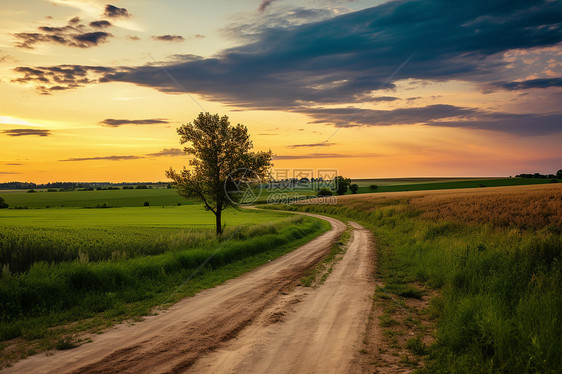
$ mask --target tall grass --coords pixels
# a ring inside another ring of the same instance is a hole
[[[235,268],[221,275],[224,279],[237,274],[237,267],[244,268],[253,261],[257,261],[253,266],[268,258],[280,255],[304,240],[308,240],[328,228],[327,223],[308,217],[296,216],[274,223],[228,230],[222,238],[217,239],[204,232],[177,234],[167,241],[167,245],[174,250],[155,255],[132,258],[115,258],[94,262],[85,254],[71,262],[36,262],[25,272],[14,274],[7,270],[3,271],[0,286],[0,341],[23,335],[33,337],[44,335],[49,327],[93,316],[100,312],[123,313],[126,304],[146,300],[152,300],[143,307],[152,306],[160,294],[168,294],[173,287],[182,284],[196,269],[202,268],[193,282],[197,283],[201,275],[231,265]],[[30,336],[29,331],[35,331]]]
[[[379,268],[382,278],[398,294],[411,282],[422,282],[431,287],[439,289],[441,296],[433,300],[433,307],[437,309],[440,315],[435,344],[431,348],[425,371],[435,373],[555,373],[562,367],[562,241],[561,235],[562,189],[552,188],[548,193],[532,195],[521,193],[475,196],[465,193],[463,197],[430,198],[424,202],[415,197],[358,199],[348,199],[334,206],[308,205],[292,206],[291,209],[325,213],[360,221],[375,232],[379,246]],[[483,210],[489,206],[494,206],[495,210]],[[452,213],[436,215],[435,211]],[[461,212],[465,205],[472,207]],[[511,215],[508,220],[505,210]]]
[[[11,272],[18,273],[28,270],[34,263],[41,262],[54,263],[75,261],[80,258],[95,262],[115,259],[132,258],[144,256],[153,256],[167,252],[204,247],[216,242],[217,238],[213,229],[205,228],[191,228],[182,230],[175,228],[133,227],[82,228],[48,227],[34,227],[0,226],[0,266],[6,266]],[[252,237],[276,232],[278,225],[274,224],[266,224],[257,226],[237,227],[227,227],[219,241],[225,241],[233,239],[246,239]],[[292,217],[285,224],[292,224]]]

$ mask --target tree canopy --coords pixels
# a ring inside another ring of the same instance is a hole
[[[249,197],[247,193],[252,191],[248,188],[253,183],[259,183],[261,179],[266,178],[272,165],[272,150],[256,152],[252,152],[253,146],[247,127],[241,124],[231,125],[228,116],[219,117],[219,114],[201,113],[193,122],[183,125],[177,129],[181,144],[189,144],[184,149],[185,153],[192,157],[189,161],[190,169],[184,168],[180,171],[169,170],[165,173],[173,182],[181,196],[202,201],[207,209],[215,214],[217,235],[222,232],[221,214],[224,209],[237,205]]]

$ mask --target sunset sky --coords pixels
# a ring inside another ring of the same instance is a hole
[[[553,173],[562,167],[562,0],[458,1],[215,0],[211,1],[155,0],[1,0],[0,11],[0,182],[25,181],[40,183],[56,181],[165,181],[164,170],[188,164],[175,129],[204,111],[229,115],[232,123],[243,123],[249,128],[256,150],[272,149],[276,168],[333,168],[352,178],[444,176],[506,176],[530,172]]]

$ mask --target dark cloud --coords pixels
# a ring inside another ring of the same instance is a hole
[[[491,83],[485,86],[485,89],[489,91],[502,90],[510,90],[508,91],[523,90],[537,88],[562,87],[562,78],[557,77],[555,78],[543,78],[533,79],[521,81],[514,81],[508,82],[504,81],[496,82]]]
[[[126,38],[130,40],[136,41],[140,40],[140,37],[136,36],[128,35]]]
[[[211,57],[163,62],[166,71],[156,64],[116,68],[106,73],[98,81],[127,82],[171,93],[183,93],[183,86],[207,99],[247,109],[291,110],[311,115],[315,121],[326,121],[340,126],[357,125],[388,125],[397,123],[429,123],[437,115],[440,120],[451,118],[450,127],[459,120],[451,114],[462,117],[460,122],[476,119],[488,122],[486,126],[491,127],[496,119],[486,118],[472,109],[443,106],[399,109],[385,120],[386,113],[369,113],[383,118],[367,116],[365,111],[337,112],[346,110],[316,108],[324,105],[370,101],[377,91],[396,88],[395,81],[408,78],[421,82],[457,80],[474,83],[483,87],[506,76],[508,62],[502,57],[505,51],[552,46],[562,42],[562,2],[545,0],[454,2],[439,0],[396,0],[374,7],[337,16],[328,10],[283,9],[265,14],[253,23],[233,25],[223,32],[240,40],[239,46],[225,50]],[[536,115],[535,120],[545,122],[531,127],[552,130],[551,117]],[[504,126],[505,131],[517,130],[526,122],[517,116],[518,126]]]
[[[103,81],[102,75],[113,71],[113,69],[99,66],[61,65],[60,65],[49,67],[19,67],[12,69],[17,73],[23,75],[23,77],[12,80],[12,82],[23,83],[33,83],[40,94],[49,94],[54,91],[66,90],[79,87],[96,82]]]
[[[6,135],[14,137],[25,136],[36,136],[45,137],[51,135],[52,135],[50,131],[51,130],[37,129],[11,129],[7,130],[2,130],[2,133],[6,134]]]
[[[126,155],[128,156],[102,156],[96,157],[76,158],[72,158],[60,160],[59,161],[67,162],[68,161],[82,161],[103,160],[109,160],[114,161],[129,160],[140,159],[144,157],[140,156]]]
[[[23,164],[19,163],[5,163],[5,165],[14,166],[19,166]]]
[[[225,51],[213,57],[167,65],[168,72],[191,91],[215,100],[238,106],[266,109],[280,109],[305,105],[363,101],[375,90],[394,88],[394,81],[407,78],[440,81],[452,79],[482,83],[495,78],[504,70],[505,65],[501,53],[512,49],[550,46],[562,41],[562,3],[543,0],[502,2],[469,2],[460,4],[438,0],[415,1],[399,0],[364,10],[350,13],[317,22],[285,27],[263,26],[255,36],[255,41]],[[108,76],[109,80],[122,81],[155,88],[165,92],[181,92],[174,82],[166,78],[159,67],[155,66],[130,67]],[[410,58],[412,59],[399,71],[395,71]]]
[[[262,0],[262,1],[259,6],[258,11],[260,12],[264,12],[275,0]]]
[[[159,36],[152,36],[153,39],[161,41],[166,41],[181,42],[185,40],[183,36],[177,35],[161,35]]]
[[[104,20],[91,22],[89,30],[87,25],[80,24],[80,17],[75,17],[70,20],[66,26],[59,27],[45,26],[38,27],[39,32],[33,32],[17,33],[13,35],[17,38],[16,47],[28,49],[33,49],[37,43],[49,43],[59,45],[81,48],[90,48],[106,42],[114,35],[107,32],[97,31],[98,29],[105,28],[112,26],[110,22]]]
[[[88,48],[94,46],[96,46],[101,43],[106,42],[108,38],[112,36],[112,34],[105,32],[98,31],[96,32],[92,32],[76,35],[72,37],[76,42],[76,46],[82,48]]]
[[[452,127],[496,131],[526,136],[555,134],[562,132],[562,113],[538,114],[518,114],[484,111],[480,109],[460,107],[440,104],[423,107],[407,108],[402,108],[391,110],[380,110],[349,108],[312,108],[300,111],[313,119],[313,123],[331,124],[337,127],[370,126],[415,125],[421,125],[439,127]]]
[[[440,119],[455,118],[467,118],[480,112],[476,109],[459,107],[451,105],[439,104],[424,107],[406,108],[400,108],[392,110],[380,110],[351,108],[310,108],[297,110],[298,112],[309,115],[313,120],[312,123],[322,123],[335,125],[337,127],[370,126],[383,126],[413,124],[418,124]]]
[[[460,121],[431,121],[425,124],[429,126],[465,128],[496,131],[515,134],[523,136],[537,136],[558,134],[562,132],[562,113],[540,114],[523,114],[501,113],[484,113],[472,120]]]
[[[135,120],[127,119],[106,119],[100,122],[101,125],[109,127],[118,127],[124,125],[144,125],[163,124],[167,124],[170,122],[166,119],[160,118],[155,118],[151,119],[139,119]]]
[[[297,148],[318,147],[331,146],[335,145],[335,143],[323,142],[321,143],[317,143],[301,144],[297,144],[288,146],[288,148],[293,148],[291,149]]]
[[[380,102],[390,102],[398,100],[401,100],[397,97],[387,96],[381,96],[379,97],[374,97],[365,101]]]
[[[89,23],[90,26],[96,28],[102,29],[105,28],[110,27],[113,25],[108,21],[104,20],[100,20],[98,21],[94,21]]]
[[[103,15],[107,17],[114,18],[120,18],[118,17],[126,18],[130,17],[130,15],[127,10],[127,9],[123,8],[120,8],[110,4],[106,4],[104,12]]]
[[[175,148],[170,148],[168,149],[164,149],[160,151],[155,153],[150,153],[146,155],[148,156],[158,157],[165,156],[183,156],[186,154],[181,149]]]
[[[0,174],[7,175],[12,175],[21,174],[23,173],[15,172],[8,172],[0,171]]]

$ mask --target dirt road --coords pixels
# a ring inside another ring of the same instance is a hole
[[[358,356],[370,306],[370,298],[375,284],[370,281],[372,252],[368,232],[355,223],[347,252],[324,283],[316,289],[306,289],[294,286],[305,271],[322,258],[345,229],[345,224],[335,219],[317,216],[330,222],[332,230],[284,256],[240,277],[181,301],[157,316],[151,316],[132,326],[122,325],[94,338],[93,343],[86,344],[72,350],[32,356],[6,369],[6,373],[139,373],[230,372],[236,373],[259,372],[290,373],[301,372],[359,372]]]

